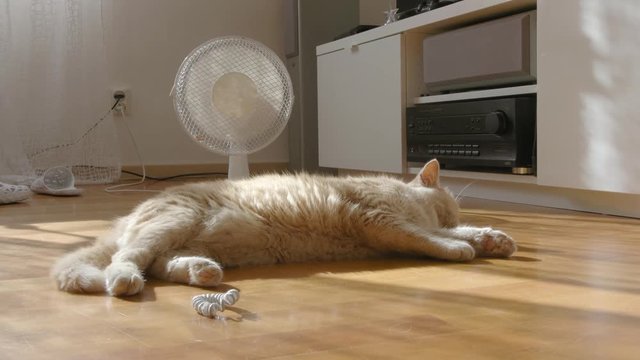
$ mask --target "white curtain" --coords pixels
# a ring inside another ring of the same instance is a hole
[[[56,166],[66,166],[72,169],[78,183],[106,183],[118,179],[120,172],[119,156],[112,116],[109,110],[111,106],[102,25],[101,0],[0,0],[0,175],[38,176],[47,169]]]

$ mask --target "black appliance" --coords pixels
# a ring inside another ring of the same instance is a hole
[[[517,174],[535,174],[535,135],[536,101],[535,95],[526,95],[500,98],[480,99],[440,103],[419,104],[407,109],[406,117],[407,161],[423,163],[434,158],[438,159],[443,168],[450,169],[510,172]]]

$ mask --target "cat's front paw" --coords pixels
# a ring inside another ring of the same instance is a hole
[[[467,243],[459,241],[461,242],[457,242],[448,244],[447,252],[445,257],[447,260],[458,261],[468,261],[474,259],[476,255],[476,252],[472,246]]]
[[[474,239],[477,249],[479,249],[482,256],[501,257],[509,257],[516,251],[517,247],[515,241],[507,234],[501,231],[488,228],[484,228]]]
[[[141,273],[134,264],[122,263],[114,263],[105,268],[106,282],[106,288],[109,294],[113,296],[130,296],[139,293],[144,288],[144,279]]]

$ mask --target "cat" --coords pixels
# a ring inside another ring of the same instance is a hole
[[[89,247],[79,249],[61,258],[51,270],[59,290],[78,293],[106,292],[113,296],[127,296],[139,293],[144,287],[144,274],[168,281],[203,286],[216,286],[222,281],[223,267],[311,261],[372,258],[394,253],[415,255],[454,261],[468,261],[477,256],[508,257],[516,250],[516,244],[510,236],[498,230],[459,225],[459,210],[457,202],[448,191],[440,186],[439,177],[440,166],[437,160],[430,160],[413,180],[408,183],[389,177],[332,177],[306,174],[288,175],[264,175],[242,180],[226,180],[187,184],[170,188],[137,206],[129,215],[117,220],[112,230]]]

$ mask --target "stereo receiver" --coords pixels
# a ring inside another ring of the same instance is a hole
[[[534,95],[469,100],[452,102],[420,104],[407,109],[406,123],[407,153],[407,161],[423,163],[434,158],[438,159],[443,168],[454,168],[486,171],[488,167],[497,170],[508,170],[515,174],[533,174],[535,166],[535,139],[536,99]]]

